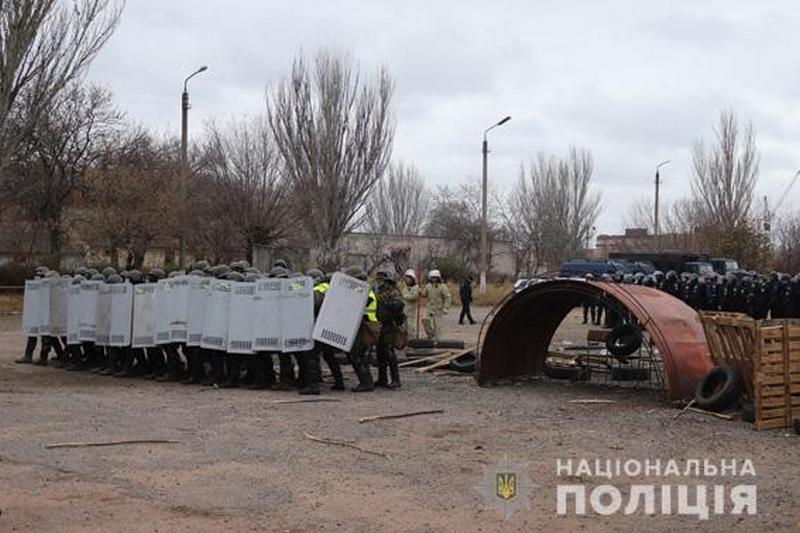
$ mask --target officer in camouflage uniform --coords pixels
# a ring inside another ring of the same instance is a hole
[[[394,389],[401,387],[398,363],[394,350],[395,338],[399,330],[404,327],[406,317],[403,311],[404,307],[404,302],[396,284],[394,272],[381,271],[375,276],[378,283],[377,302],[377,317],[381,325],[380,333],[377,345],[378,378],[377,385],[384,388]],[[387,377],[387,368],[391,378],[391,383]]]
[[[361,325],[349,356],[351,363],[359,381],[356,387],[350,389],[354,392],[368,392],[374,390],[374,384],[369,365],[368,351],[372,347],[367,343],[373,338],[380,325],[377,318],[377,298],[373,291],[369,290],[367,303],[363,315]],[[344,273],[363,281],[367,281],[367,274],[360,267],[356,266],[347,269]]]
[[[166,365],[164,348],[161,344],[146,348],[149,371],[145,378],[155,380],[165,375],[167,365]],[[158,281],[166,277],[166,273],[160,268],[153,268],[148,272],[147,279],[148,283],[158,283]]]

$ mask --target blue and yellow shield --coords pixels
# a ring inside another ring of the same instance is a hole
[[[517,480],[516,473],[512,472],[498,472],[495,474],[496,488],[496,496],[504,500],[512,500],[516,495],[516,490]]]

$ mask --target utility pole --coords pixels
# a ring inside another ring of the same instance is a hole
[[[659,215],[660,197],[659,199],[660,191],[660,177],[659,168],[671,162],[670,160],[666,160],[656,165],[655,178],[655,194],[654,217],[654,235],[656,243],[656,247],[658,250],[659,232]]]
[[[507,116],[484,131],[482,146],[482,209],[480,251],[480,275],[479,292],[482,294],[486,292],[486,276],[488,269],[489,262],[488,257],[487,236],[488,230],[488,203],[487,199],[488,191],[488,152],[489,154],[487,135],[490,130],[494,128],[502,125],[511,120],[511,116]]]
[[[190,107],[188,89],[188,81],[194,76],[207,70],[208,66],[203,65],[185,79],[181,101],[181,109],[182,113],[181,122],[181,141],[180,164],[180,221],[179,256],[179,268],[185,269],[185,245],[188,226],[187,207],[188,154],[188,111]]]

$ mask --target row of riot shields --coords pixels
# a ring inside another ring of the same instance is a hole
[[[66,337],[68,345],[91,341],[101,346],[145,348],[174,342],[237,354],[252,354],[258,352],[297,352],[311,350],[316,340],[346,351],[350,350],[355,339],[370,288],[364,282],[337,272],[333,277],[315,325],[313,283],[309,277],[259,279],[253,282],[240,282],[188,275],[169,278],[153,283],[132,285],[128,283],[108,284],[101,281],[84,281],[74,285],[69,277],[26,281],[23,314],[23,331],[28,336],[49,335]]]

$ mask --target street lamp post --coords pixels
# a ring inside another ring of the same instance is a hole
[[[658,244],[659,228],[659,204],[660,182],[660,178],[659,169],[663,166],[670,163],[670,160],[666,160],[656,165],[655,180],[655,195],[654,218],[654,234],[656,241],[656,245]]]
[[[482,146],[482,208],[481,229],[480,252],[480,286],[479,290],[481,294],[486,293],[486,276],[488,269],[488,252],[487,243],[488,221],[487,191],[488,189],[487,179],[488,159],[488,145],[487,136],[488,132],[494,128],[502,125],[511,120],[511,116],[507,116],[484,131]]]
[[[181,214],[180,219],[181,228],[179,242],[179,266],[181,269],[185,268],[185,246],[187,230],[187,191],[188,169],[188,111],[190,107],[189,103],[188,82],[194,76],[207,70],[209,67],[204,65],[185,78],[181,102],[182,117],[181,128],[180,176],[180,189],[181,203],[180,210]]]

